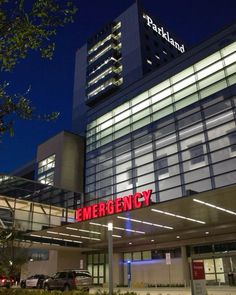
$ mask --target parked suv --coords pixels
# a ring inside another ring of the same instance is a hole
[[[92,278],[90,273],[86,270],[67,270],[65,271],[57,272],[54,276],[44,281],[44,290],[52,290],[54,289],[66,291],[74,289],[80,289],[84,290],[89,291],[89,287],[91,286],[92,282]]]

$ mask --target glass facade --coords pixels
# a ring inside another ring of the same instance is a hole
[[[0,174],[0,195],[11,197],[13,196],[19,199],[24,200],[57,206],[65,208],[70,208],[75,209],[81,205],[81,193],[74,192],[64,189],[62,189],[48,185],[18,177],[9,176]]]
[[[195,246],[191,249],[194,261],[201,261],[204,263],[204,267],[207,285],[234,285],[234,276],[232,276],[236,269],[236,257],[235,255],[236,245],[235,241],[230,243],[216,244],[209,245]]]
[[[59,234],[52,237],[43,235],[42,233],[35,233],[33,232],[56,227],[75,222],[75,210],[67,208],[63,208],[47,204],[37,203],[21,199],[11,198],[5,195],[0,197],[0,229],[13,229],[17,232],[21,232],[22,234],[32,232],[28,235],[22,236],[23,241],[30,244],[40,244],[60,246],[80,247],[82,241],[72,240],[72,235],[66,234]],[[34,260],[43,260],[48,258],[40,252],[41,253],[34,253],[34,257],[30,257]],[[81,237],[81,239],[85,237]]]
[[[147,189],[153,189],[152,201],[163,201],[185,195],[190,191],[200,192],[236,183],[236,152],[235,98],[218,91],[236,83],[236,43],[233,43],[154,87],[123,104],[88,124],[87,137],[86,186],[86,198],[88,202],[101,197],[109,199]]]
[[[16,199],[5,197],[0,197],[0,203],[1,211],[0,215],[1,227],[6,228],[10,228],[14,226],[15,229],[25,232],[26,231],[34,231],[41,230],[45,227],[48,228],[62,225],[63,222],[69,222],[75,219],[75,211],[71,209],[62,208],[54,206],[44,204],[43,207],[41,204],[28,201],[24,200]]]
[[[231,85],[236,83],[236,42],[213,54],[181,72],[157,85],[100,117],[88,124],[87,129],[87,151],[91,151],[109,142],[138,129],[164,117],[187,106]]]
[[[93,278],[93,284],[99,284],[99,285],[109,281],[108,260],[108,255],[105,253],[95,253],[91,254],[88,254],[87,257],[87,261],[88,269],[91,274]]]

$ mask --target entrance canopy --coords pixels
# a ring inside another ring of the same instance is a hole
[[[98,250],[107,249],[108,225],[109,221],[113,223],[113,239],[114,249],[121,251],[131,249],[153,249],[153,244],[156,247],[168,247],[184,245],[189,245],[235,240],[236,236],[236,186],[231,186],[168,201],[160,203],[156,203],[146,207],[98,218],[77,222],[71,218],[71,222],[61,226],[57,226],[30,233],[29,237],[42,242],[49,241],[54,244],[61,240],[67,241],[69,244],[76,243],[81,249],[88,250]]]

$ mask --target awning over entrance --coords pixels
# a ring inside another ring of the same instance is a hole
[[[153,249],[153,246],[160,247],[168,247],[182,245],[187,245],[200,244],[218,241],[236,240],[236,186],[231,186],[189,196],[150,205],[150,206],[104,217],[89,220],[80,222],[72,222],[65,225],[30,233],[31,237],[36,237],[41,240],[47,239],[55,242],[61,239],[75,242],[83,249],[89,249],[91,250],[107,248],[107,226],[108,222],[113,222],[113,237],[114,249],[118,251],[126,250],[130,247],[133,251],[136,247],[139,249]]]

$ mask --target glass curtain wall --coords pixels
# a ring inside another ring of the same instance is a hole
[[[160,119],[197,101],[203,99],[212,94],[231,85],[236,83],[236,41],[230,45],[195,64],[148,90],[93,121],[87,125],[87,152],[91,151],[113,140],[117,139],[150,123]]]
[[[236,182],[236,152],[235,97],[224,96],[221,91],[218,96],[214,94],[236,82],[235,72],[236,68],[236,43],[233,43],[220,51],[210,56],[117,108],[94,121],[88,126],[87,143],[86,181],[86,199],[91,201],[100,197],[106,199],[148,189],[153,189],[152,201],[162,201],[186,195],[191,191],[201,192],[228,185]],[[192,94],[185,97],[185,93]],[[184,113],[181,108],[185,108]],[[102,134],[107,134],[103,138]]]

